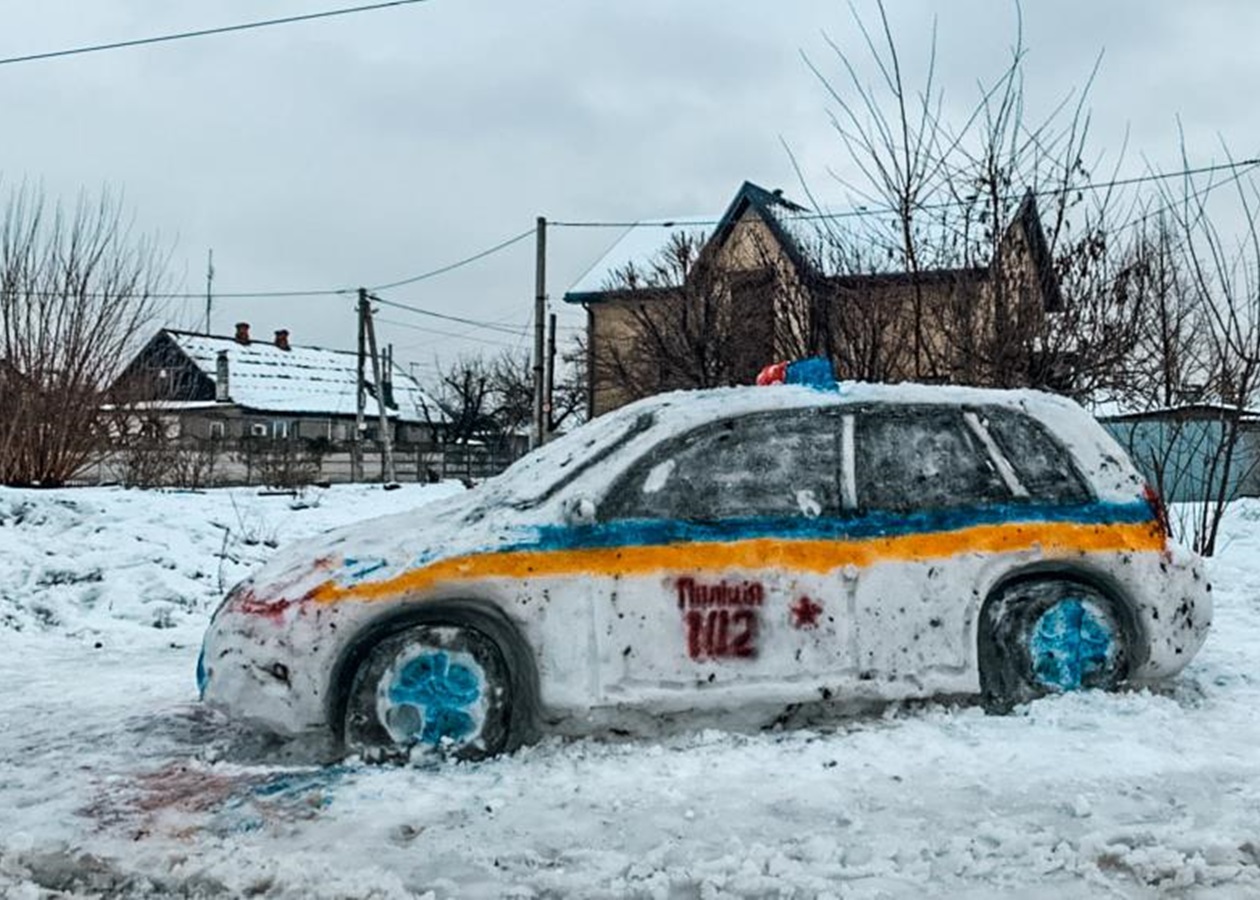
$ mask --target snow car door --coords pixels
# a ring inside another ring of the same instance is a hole
[[[752,687],[785,699],[814,697],[826,674],[853,666],[850,596],[830,561],[830,535],[838,516],[839,418],[833,407],[767,411],[713,422],[653,447],[613,483],[599,511],[600,528],[621,548],[622,565],[610,596],[598,598],[595,611],[601,690],[606,703],[628,703],[697,691],[713,696]]]
[[[856,614],[861,678],[889,685],[888,694],[918,694],[927,687],[962,690],[973,659],[971,617],[979,604],[972,601],[988,567],[1002,562],[995,554],[974,552],[974,542],[979,533],[1003,529],[1024,508],[1028,495],[975,412],[952,406],[887,405],[867,408],[846,415],[842,430],[853,435],[844,488],[846,502],[857,505],[854,529],[869,540],[868,560],[857,572]]]

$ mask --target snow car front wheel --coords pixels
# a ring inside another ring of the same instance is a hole
[[[1113,690],[1126,680],[1131,666],[1132,626],[1125,607],[1095,587],[1072,579],[1038,579],[1020,581],[1002,589],[986,603],[981,616],[979,641],[980,683],[985,706],[992,711],[1007,712],[1015,705],[1049,694],[1088,689]]]
[[[343,730],[345,747],[371,761],[405,761],[415,750],[425,750],[464,759],[479,759],[499,753],[508,747],[513,699],[513,685],[507,658],[496,641],[472,625],[435,620],[410,624],[375,642],[354,670],[346,696]]]

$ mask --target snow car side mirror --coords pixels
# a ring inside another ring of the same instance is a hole
[[[570,498],[565,501],[563,510],[566,523],[572,525],[581,525],[590,524],[595,521],[596,509],[594,502],[589,496],[579,495]]]

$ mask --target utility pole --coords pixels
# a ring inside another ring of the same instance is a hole
[[[206,297],[205,320],[205,334],[209,335],[211,331],[212,289],[212,284],[214,276],[213,255],[212,247],[208,252],[208,260],[206,280]]]
[[[365,342],[366,336],[366,322],[369,308],[366,289],[361,287],[358,291],[357,319],[358,323],[357,346],[357,372],[356,417],[352,442],[351,462],[352,466],[352,482],[363,482],[363,454],[362,439],[365,426],[364,420],[366,397],[365,372],[366,354]]]
[[[386,381],[382,376],[383,369],[378,349],[372,314],[369,306],[366,321],[366,327],[373,369],[373,376],[376,389],[378,412],[378,436],[382,445],[384,469],[383,475],[386,485],[395,485],[397,480],[392,447],[392,437],[390,433],[387,412],[385,392]]]
[[[549,315],[548,325],[546,365],[544,376],[544,442],[550,440],[554,423],[554,385],[555,369],[557,315],[553,313]]]
[[[534,317],[535,335],[533,377],[534,396],[533,419],[533,428],[531,436],[531,449],[542,445],[546,437],[544,377],[546,295],[545,276],[546,240],[546,217],[539,216],[537,220],[536,243],[536,281]]]

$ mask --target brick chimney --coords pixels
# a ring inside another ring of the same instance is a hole
[[[248,322],[239,322],[235,324],[235,341],[240,344],[247,345],[251,342]]]
[[[217,355],[216,364],[215,398],[216,402],[224,403],[230,402],[229,383],[229,363],[227,350],[220,350]]]
[[[286,328],[274,331],[275,339],[274,343],[277,348],[288,352],[291,348],[289,341],[289,332]]]

